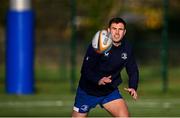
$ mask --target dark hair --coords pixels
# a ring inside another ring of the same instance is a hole
[[[122,18],[116,17],[114,18],[112,18],[109,22],[109,27],[110,27],[112,23],[122,23],[126,29],[126,23]]]

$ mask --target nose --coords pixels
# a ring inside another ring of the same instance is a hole
[[[116,28],[115,34],[119,34],[118,30]]]

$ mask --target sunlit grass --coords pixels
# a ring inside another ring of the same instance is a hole
[[[45,75],[38,74],[36,78],[35,88],[36,88],[34,94],[30,95],[10,95],[5,93],[4,79],[1,79],[0,84],[0,116],[62,116],[67,117],[71,116],[72,109],[74,101],[75,93],[72,93],[70,87],[70,79],[63,79],[59,78],[58,72],[51,72],[55,70],[50,70],[43,73],[41,73]],[[129,110],[132,116],[140,116],[147,117],[151,116],[158,117],[158,116],[165,117],[180,116],[180,111],[179,113],[180,105],[180,93],[179,95],[180,88],[179,84],[180,82],[179,78],[180,69],[174,68],[169,69],[169,75],[168,90],[165,94],[162,89],[163,85],[160,72],[158,67],[155,68],[151,67],[144,67],[140,69],[140,80],[138,92],[139,96],[139,100],[136,101],[135,102],[127,92],[122,89],[127,86],[127,80],[128,80],[125,70],[122,74],[123,78],[123,84],[119,86],[119,88],[129,107]],[[109,116],[109,114],[98,106],[90,112],[88,116]],[[52,76],[45,76],[47,73]],[[80,75],[79,74],[77,78],[78,80]],[[39,78],[44,77],[46,78]],[[53,76],[55,77],[50,77]],[[76,85],[77,87],[77,82]]]

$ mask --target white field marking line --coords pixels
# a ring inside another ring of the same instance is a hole
[[[169,102],[164,102],[158,103],[160,102],[155,102],[151,101],[153,102],[143,102],[131,103],[128,105],[133,106],[138,106],[146,108],[168,108],[172,107],[173,103]]]
[[[180,99],[161,99],[163,100],[157,99],[142,99],[144,100],[140,100],[136,102],[130,101],[127,103],[131,106],[135,106],[133,107],[138,106],[146,108],[170,108],[174,106],[175,105],[176,105],[180,106]]]
[[[54,100],[50,100],[52,101],[48,100],[49,101],[42,100],[43,101],[38,100],[36,101],[6,101],[4,102],[0,101],[0,107],[51,107],[49,106],[58,107],[62,107],[66,106],[68,107],[72,107],[74,103],[74,101],[70,101]],[[136,101],[130,100],[127,101],[127,102],[130,107],[134,107],[151,108],[170,108],[174,106],[174,105],[178,106],[176,105],[180,106],[180,99],[161,99],[163,100],[157,99],[140,99]]]
[[[73,103],[68,102],[64,102],[60,100],[56,101],[14,101],[0,102],[0,107],[42,107],[57,106],[55,107],[69,106],[73,104]]]

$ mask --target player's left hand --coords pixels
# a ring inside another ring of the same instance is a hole
[[[132,88],[124,88],[124,90],[130,93],[130,94],[133,98],[133,99],[137,100],[138,96],[136,90],[135,90]]]

